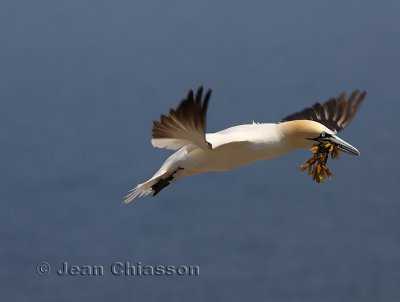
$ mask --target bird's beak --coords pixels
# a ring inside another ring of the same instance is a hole
[[[355,147],[348,143],[343,140],[335,135],[331,135],[331,136],[324,138],[320,138],[319,141],[327,141],[337,145],[340,150],[352,155],[359,156],[360,154],[360,152]]]

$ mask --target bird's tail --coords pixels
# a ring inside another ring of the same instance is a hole
[[[136,187],[132,189],[128,195],[124,197],[123,203],[126,204],[137,198],[151,194],[154,196],[174,181],[179,177],[176,173],[181,170],[184,170],[180,167],[173,170],[163,170],[163,166],[152,178],[145,182],[137,185]]]
[[[143,183],[139,184],[129,192],[129,194],[124,197],[123,204],[127,204],[137,198],[151,194],[153,191],[152,186],[159,180],[155,179],[151,179]]]

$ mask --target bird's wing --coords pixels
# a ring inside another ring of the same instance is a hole
[[[205,137],[206,121],[206,114],[209,101],[211,94],[211,90],[208,90],[202,101],[203,88],[199,87],[195,96],[192,90],[190,90],[187,96],[176,109],[170,109],[169,115],[161,115],[160,121],[154,121],[153,125],[151,142],[154,147],[172,149],[178,149],[186,145],[192,144],[204,149],[211,149],[211,144],[207,142]]]
[[[343,92],[336,98],[332,98],[323,104],[316,103],[311,107],[306,108],[299,112],[290,115],[281,120],[281,122],[296,120],[312,120],[320,123],[332,130],[338,132],[348,125],[354,117],[366,95],[366,91],[355,90],[349,97]]]

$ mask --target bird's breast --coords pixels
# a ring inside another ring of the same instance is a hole
[[[185,169],[201,172],[214,171],[221,171],[228,170],[260,160],[268,160],[282,155],[290,150],[284,146],[276,142],[252,143],[254,142],[238,142],[234,143],[226,144],[210,151],[201,149],[197,149],[191,152],[187,156],[187,164]]]

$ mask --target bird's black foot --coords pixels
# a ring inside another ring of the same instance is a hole
[[[180,167],[179,166],[177,170],[176,170],[169,176],[167,178],[161,179],[151,187],[153,191],[153,196],[157,195],[160,191],[166,187],[171,184],[174,179],[174,177],[175,173],[179,171],[184,169]]]

